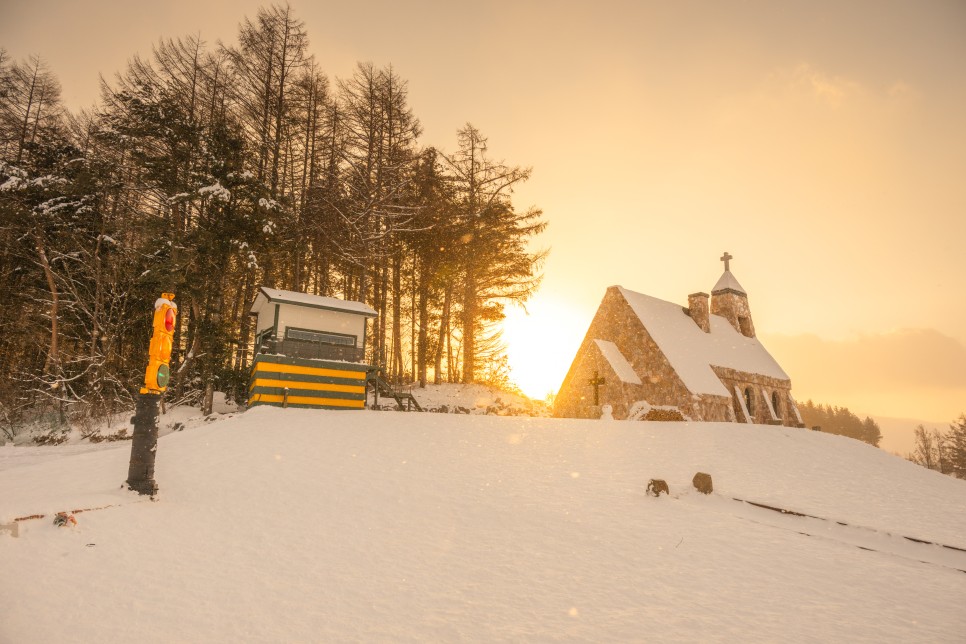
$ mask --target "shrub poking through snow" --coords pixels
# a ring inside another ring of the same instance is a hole
[[[69,431],[57,430],[52,430],[44,434],[39,435],[33,440],[39,445],[59,445],[66,442],[69,438]]]
[[[77,522],[73,514],[70,514],[66,512],[58,512],[55,517],[53,522],[55,526],[62,527],[76,526]]]
[[[659,479],[651,479],[648,484],[646,491],[650,495],[657,497],[663,492],[665,495],[669,494],[669,489],[666,481]]]
[[[121,428],[116,432],[108,434],[92,433],[85,437],[92,443],[98,443],[106,441],[109,442],[113,442],[132,439],[132,435],[128,434],[128,428]]]

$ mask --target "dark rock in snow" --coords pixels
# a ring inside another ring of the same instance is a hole
[[[711,475],[701,472],[695,474],[692,482],[694,487],[700,492],[704,494],[709,494],[713,492],[713,487]]]

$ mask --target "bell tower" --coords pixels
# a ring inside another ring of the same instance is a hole
[[[730,271],[730,261],[734,258],[726,251],[720,259],[724,264],[724,271],[711,292],[710,314],[723,317],[740,333],[745,336],[751,338],[755,337],[755,332],[750,311],[747,294]]]

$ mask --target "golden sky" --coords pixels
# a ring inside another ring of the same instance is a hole
[[[966,3],[959,1],[800,1],[403,2],[388,0],[348,3],[291,0],[297,15],[307,23],[312,51],[331,78],[350,75],[357,60],[393,65],[409,82],[410,100],[426,131],[421,142],[452,150],[457,129],[469,120],[489,137],[491,154],[512,164],[534,166],[533,178],[515,197],[518,206],[538,205],[551,224],[539,244],[551,248],[543,287],[526,316],[513,312],[506,328],[514,374],[528,393],[541,396],[558,387],[607,286],[615,284],[686,305],[687,293],[710,290],[723,268],[717,258],[726,250],[733,254],[732,271],[747,290],[758,334],[791,376],[795,396],[848,406],[857,412],[950,421],[966,408]],[[59,77],[69,107],[91,106],[97,96],[98,74],[110,77],[135,53],[147,54],[156,39],[200,33],[207,42],[233,41],[238,23],[263,3],[252,1],[4,1],[0,6],[0,43],[16,58],[40,53]]]

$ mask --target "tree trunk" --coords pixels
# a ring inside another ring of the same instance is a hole
[[[476,353],[475,340],[477,309],[476,280],[472,267],[468,267],[466,276],[462,316],[463,377],[462,381],[468,384],[474,382]],[[473,260],[467,260],[471,264]]]
[[[51,331],[49,349],[43,370],[45,375],[53,373],[58,379],[60,375],[59,362],[59,329],[58,325],[59,311],[59,293],[54,275],[49,262],[41,235],[34,230],[33,237],[37,254],[47,282],[48,287],[51,293],[51,305],[50,309]]]
[[[29,118],[32,108],[37,79],[39,72],[39,65],[35,65],[32,76],[30,88],[22,126],[19,139],[18,150],[16,161],[18,165],[21,163],[24,149],[26,142],[27,131],[29,126]]]
[[[416,358],[420,388],[425,388],[427,383],[427,372],[428,312],[428,277],[424,266],[419,276],[418,297],[418,314],[419,318],[418,325],[417,358]]]
[[[246,284],[244,294],[243,310],[241,320],[241,325],[239,337],[240,369],[244,372],[248,366],[248,346],[252,317],[248,312],[248,306],[254,297],[254,287],[251,272],[246,277]]]
[[[404,367],[402,353],[401,326],[402,310],[401,306],[402,292],[401,282],[402,260],[401,253],[397,250],[394,254],[392,269],[392,281],[393,315],[392,332],[394,377],[397,382],[402,382]]]
[[[222,355],[220,349],[221,345],[219,335],[223,302],[223,284],[218,279],[209,306],[210,312],[205,335],[204,348],[207,354],[204,364],[204,371],[205,391],[202,404],[202,411],[204,416],[209,416],[212,412],[215,374],[220,366],[219,362]],[[224,273],[224,264],[219,270],[219,275]]]
[[[387,351],[387,341],[389,336],[388,325],[389,301],[389,269],[388,264],[385,260],[381,260],[379,269],[381,286],[379,317],[380,325],[380,332],[383,354],[382,358],[384,364],[388,361],[390,357]]]

